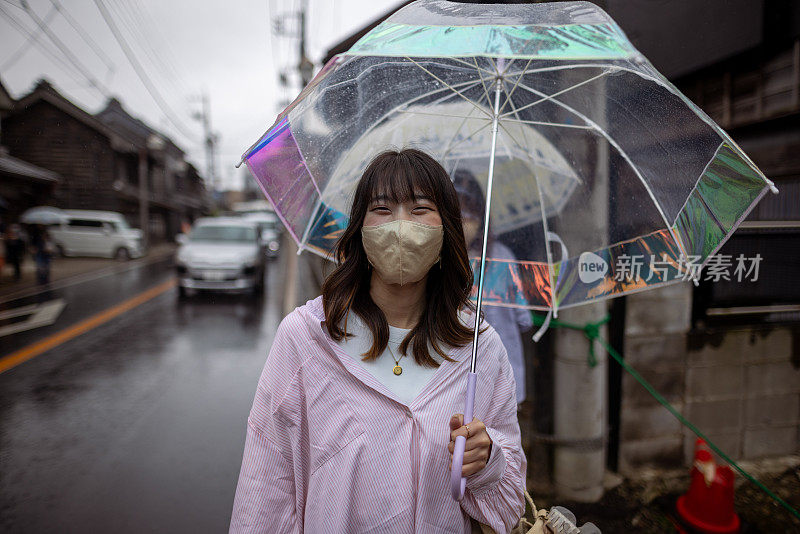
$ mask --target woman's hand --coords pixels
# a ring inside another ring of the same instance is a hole
[[[463,425],[463,414],[456,414],[452,416],[449,424],[450,428],[450,442],[448,446],[451,457],[451,470],[452,468],[452,457],[454,450],[456,436],[462,436],[466,437],[465,449],[462,466],[462,476],[466,477],[478,472],[485,467],[489,459],[491,453],[492,441],[487,432],[485,426],[481,421],[474,419],[467,425]]]

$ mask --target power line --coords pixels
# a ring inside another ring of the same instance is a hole
[[[125,40],[102,0],[95,0],[95,3],[108,26],[138,76],[167,119],[185,136],[189,139],[196,140],[195,135],[186,128],[175,115],[175,114],[161,96],[135,56],[129,45]]]
[[[9,0],[3,0],[7,3],[19,9],[23,9],[22,6]]]
[[[0,70],[5,71],[18,61],[38,40],[41,35],[41,30],[39,29],[38,31],[30,33],[24,43],[18,48],[16,52],[12,54],[0,68]],[[48,25],[57,11],[52,7],[45,17],[45,23]]]
[[[88,34],[69,13],[58,0],[49,0],[53,6],[67,21],[75,30],[79,35],[92,49],[95,53],[106,65],[109,71],[113,72],[115,70],[115,66],[113,62],[102,50]]]
[[[181,84],[177,83],[173,76],[160,60],[162,53],[157,52],[153,47],[153,38],[144,31],[141,26],[135,19],[135,10],[131,8],[129,0],[120,1],[114,0],[107,0],[107,6],[110,12],[128,38],[130,43],[138,46],[139,57],[143,64],[149,65],[148,72],[152,73],[154,68],[159,76],[160,86],[169,84],[169,92],[186,95],[189,91]]]
[[[181,78],[174,75],[179,71],[175,68],[170,68],[161,59],[166,53],[166,48],[156,41],[149,29],[158,27],[155,23],[150,24],[144,23],[137,10],[128,0],[107,0],[106,3],[112,16],[117,22],[122,24],[126,30],[131,42],[139,45],[138,49],[141,54],[137,57],[142,58],[141,53],[146,57],[142,59],[142,65],[149,63],[150,68],[146,70],[152,75],[154,67],[159,79],[161,87],[168,85],[167,92],[185,96],[191,92],[183,82]],[[192,142],[196,142],[196,138],[191,138]],[[139,9],[144,8],[140,4]]]
[[[108,89],[94,78],[88,70],[77,59],[72,53],[49,28],[35,13],[30,7],[27,0],[21,0],[22,7],[53,43],[81,73],[89,82],[92,86],[103,94],[103,96],[108,97],[109,93]]]
[[[111,13],[117,12],[116,20],[127,30],[129,36],[140,45],[139,49],[147,58],[151,66],[155,67],[163,79],[171,85],[172,89],[179,93],[186,94],[190,92],[175,76],[178,69],[165,63],[162,58],[168,59],[166,47],[162,42],[158,43],[158,51],[153,47],[154,39],[144,28],[155,28],[156,24],[148,25],[139,16],[138,11],[131,6],[129,0],[125,0],[121,2],[113,1],[108,2]]]
[[[154,34],[156,34],[158,41],[159,51],[156,55],[160,62],[162,58],[165,62],[166,70],[174,73],[180,70],[176,62],[174,61],[175,57],[170,45],[170,40],[166,38],[159,28],[159,24],[157,24],[148,10],[146,5],[139,0],[134,0],[140,9],[132,9],[135,17],[144,29],[151,29]]]
[[[71,76],[75,81],[82,85],[86,80],[80,79],[75,75],[75,68],[67,63],[55,52],[49,48],[50,45],[45,41],[41,41],[33,39],[33,31],[29,29],[17,20],[0,5],[0,15],[12,24],[18,32],[30,39],[39,47],[42,52],[53,60],[54,64],[61,66],[67,74]],[[9,3],[8,0],[4,0]]]

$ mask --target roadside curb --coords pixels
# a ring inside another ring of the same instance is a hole
[[[138,266],[161,261],[174,255],[178,245],[171,243],[164,243],[152,247],[145,256],[124,262],[106,258],[57,258],[51,265],[51,280],[49,284],[42,286],[35,283],[35,266],[29,257],[23,267],[23,276],[19,282],[8,281],[10,269],[8,265],[4,267],[4,282],[0,284],[0,303],[6,302],[34,294],[46,290],[50,290],[74,284],[87,279],[108,274],[123,272]],[[69,264],[70,261],[86,263],[86,265]]]

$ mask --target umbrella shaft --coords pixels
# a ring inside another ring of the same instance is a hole
[[[496,82],[492,127],[492,138],[486,194],[485,210],[481,257],[478,275],[478,288],[477,299],[470,372],[475,373],[476,367],[479,327],[482,304],[483,283],[486,257],[491,207],[492,192],[497,136],[499,124],[499,107],[502,84],[501,78],[499,76]]]

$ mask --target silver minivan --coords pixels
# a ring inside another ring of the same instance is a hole
[[[62,210],[63,216],[59,224],[49,225],[48,230],[60,255],[65,256],[97,256],[124,260],[140,257],[144,255],[141,230],[131,228],[122,214],[110,211],[88,210],[68,210]]]

